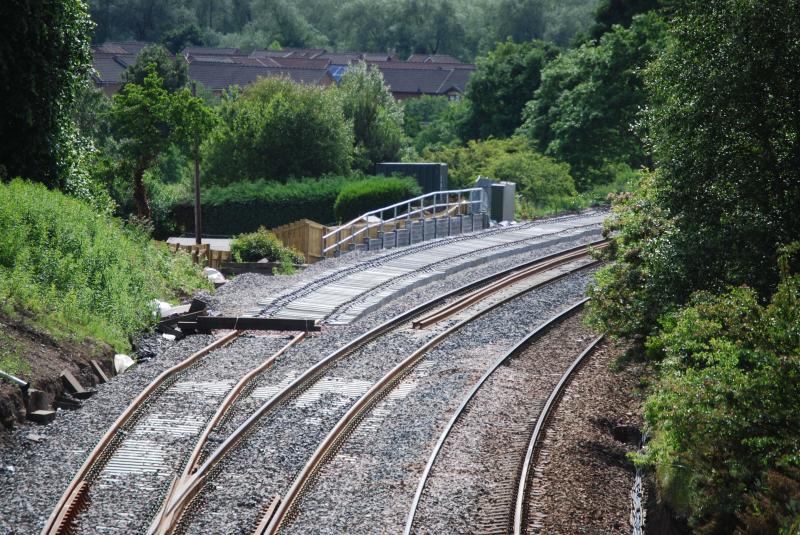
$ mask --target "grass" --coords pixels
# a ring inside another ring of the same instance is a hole
[[[22,357],[20,345],[11,337],[7,333],[0,331],[0,370],[19,377],[29,374],[31,369],[29,364]]]
[[[154,320],[149,303],[152,299],[173,300],[200,287],[210,287],[187,255],[173,256],[166,248],[156,246],[142,229],[126,225],[116,219],[95,213],[88,205],[42,186],[17,179],[7,184],[0,184],[0,308],[13,317],[31,323],[56,339],[97,340],[105,342],[119,351],[129,351],[131,334],[151,327]]]

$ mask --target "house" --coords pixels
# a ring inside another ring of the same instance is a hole
[[[220,48],[189,46],[181,53],[187,62],[189,78],[200,83],[219,97],[229,86],[244,87],[262,77],[283,76],[299,83],[326,86],[339,82],[342,76],[353,63],[364,61],[372,68],[380,69],[395,98],[400,100],[427,95],[440,95],[456,101],[463,95],[475,66],[462,63],[452,56],[414,54],[405,62],[393,54],[352,52],[335,53],[320,49],[289,48],[281,50],[256,50],[246,56],[237,48]],[[136,61],[137,54],[150,43],[127,41],[106,43],[93,47],[93,80],[109,97],[120,89],[122,71]]]

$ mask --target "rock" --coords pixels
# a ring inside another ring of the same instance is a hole
[[[209,281],[215,284],[221,284],[226,282],[225,277],[217,269],[207,267],[203,269],[204,276],[205,275]]]
[[[40,443],[47,438],[41,435],[31,433],[26,436],[26,439],[36,443]]]
[[[26,415],[27,419],[36,423],[44,425],[49,423],[53,421],[56,416],[56,412],[51,410],[40,410],[31,412]]]
[[[127,355],[121,354],[116,354],[114,357],[114,365],[117,375],[123,372],[133,365],[134,363],[133,359]]]
[[[150,306],[152,307],[154,316],[159,317],[165,317],[173,307],[169,303],[155,299],[150,302]]]
[[[176,340],[176,336],[173,334],[164,333],[162,336],[165,339],[170,341],[174,341]]]

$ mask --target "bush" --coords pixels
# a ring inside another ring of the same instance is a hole
[[[232,235],[256,231],[260,227],[272,228],[304,218],[326,224],[335,221],[333,206],[343,187],[349,182],[362,179],[362,174],[349,176],[331,176],[319,179],[304,179],[291,181],[286,184],[261,180],[252,182],[242,181],[225,186],[207,188],[202,192],[203,214],[203,233],[213,235]],[[178,228],[185,232],[194,228],[193,201],[185,198],[172,209]]]
[[[243,180],[263,179],[285,181],[291,177],[318,177],[327,173],[346,173],[350,171],[353,149],[353,127],[345,118],[342,105],[334,92],[317,87],[302,85],[280,78],[266,78],[248,87],[242,94],[223,99],[219,108],[222,120],[204,145],[204,175],[209,183],[224,185]]]
[[[285,247],[279,238],[262,226],[257,231],[237,236],[231,241],[231,251],[233,258],[236,262],[255,262],[265,258],[271,262],[287,262],[291,264],[303,264],[305,260],[302,254],[290,248]]]
[[[525,139],[518,138],[492,139],[480,142],[471,140],[466,147],[453,147],[423,153],[427,161],[440,161],[448,163],[448,177],[452,188],[472,187],[479,174],[497,180],[513,182],[517,184],[517,190],[524,200],[534,205],[545,205],[554,198],[573,197],[577,194],[569,170],[569,166],[537,153]]]
[[[800,333],[800,276],[792,276],[781,282],[769,305],[761,306],[754,290],[742,286],[717,297],[705,292],[694,295],[688,307],[662,319],[662,333],[650,341],[648,349],[663,359],[661,379],[656,392],[646,402],[646,420],[654,435],[644,460],[655,465],[660,480],[673,504],[683,509],[696,533],[778,533],[781,528],[786,528],[800,515],[800,462],[797,445],[800,441]]]
[[[340,222],[345,222],[353,219],[369,211],[389,205],[394,204],[421,194],[421,189],[415,180],[410,178],[381,178],[377,177],[366,180],[352,183],[346,185],[336,199],[334,206],[335,215]]]
[[[186,255],[173,256],[166,248],[155,246],[143,231],[124,225],[118,220],[98,214],[87,204],[54,191],[17,179],[8,184],[0,184],[0,305],[6,313],[36,318],[37,323],[57,337],[92,338],[105,341],[121,352],[129,349],[129,335],[149,327],[154,319],[148,302],[155,298],[166,300],[208,284]]]

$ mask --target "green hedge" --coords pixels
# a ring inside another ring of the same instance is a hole
[[[333,209],[334,202],[345,184],[358,178],[337,176],[318,179],[304,179],[284,184],[262,180],[256,181],[243,181],[224,186],[207,188],[203,193],[203,233],[210,235],[233,235],[256,231],[261,226],[272,228],[304,218],[326,224],[335,221]],[[173,207],[173,216],[180,232],[192,232],[194,227],[192,201],[184,201]]]
[[[129,349],[129,336],[151,325],[154,319],[148,302],[153,299],[169,300],[199,287],[208,287],[208,283],[186,255],[173,255],[164,247],[156,247],[143,230],[124,225],[120,220],[98,214],[88,204],[38,185],[19,180],[6,184],[0,183],[0,306],[6,314],[27,318],[57,338],[92,339],[105,341],[121,352]]]
[[[334,206],[334,212],[339,222],[347,222],[367,212],[411,198],[421,194],[421,188],[413,178],[383,178],[377,177],[345,185],[336,199]]]

